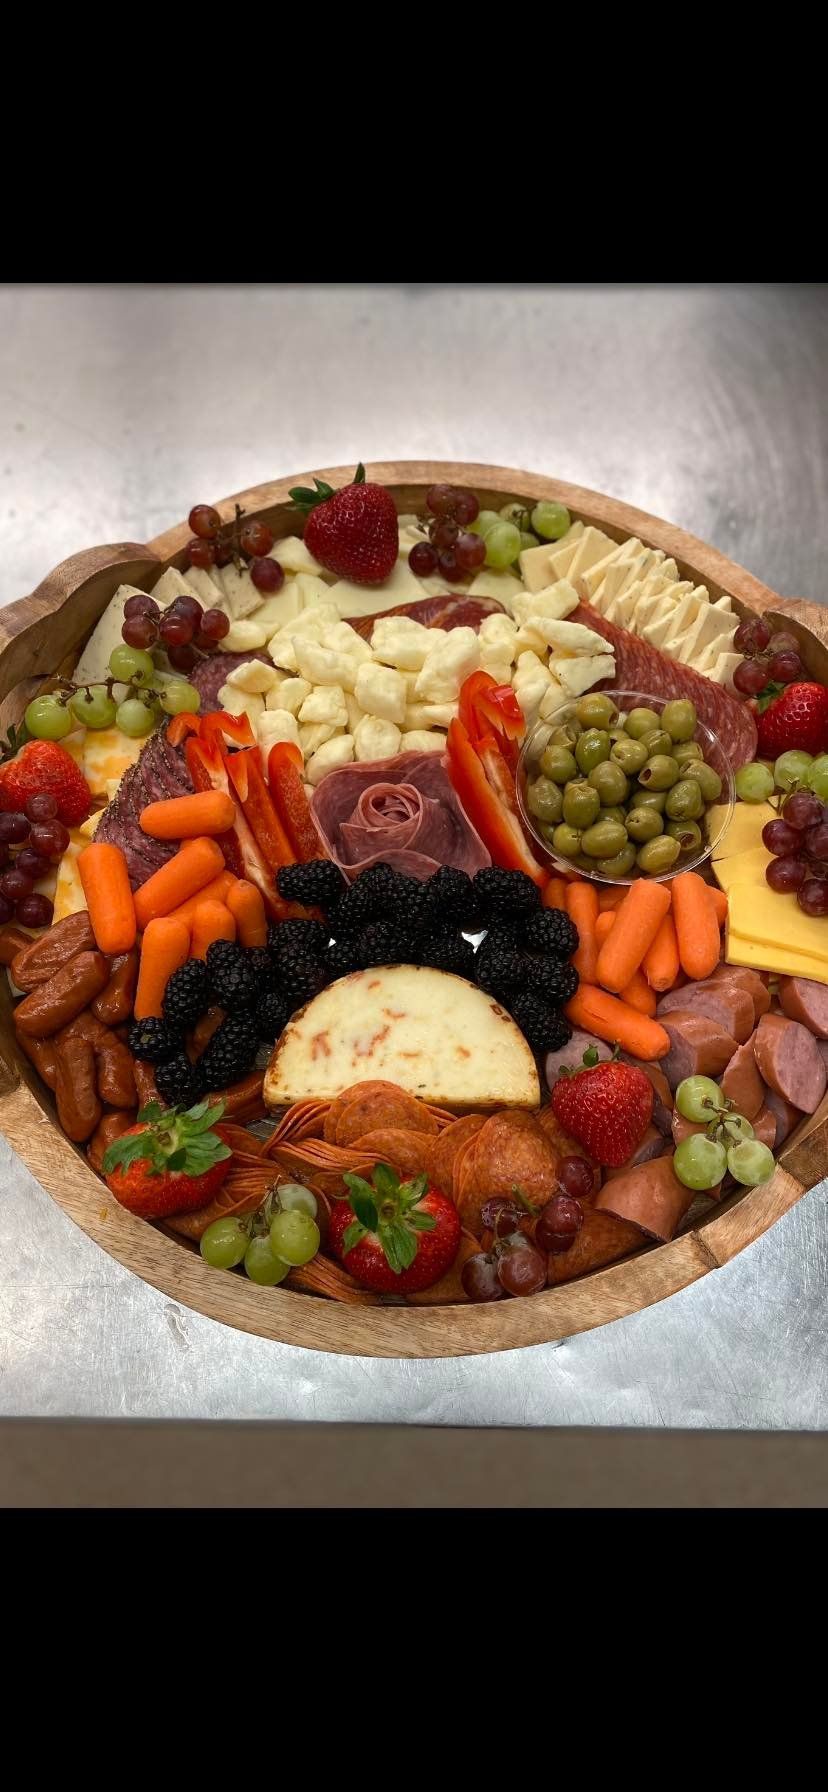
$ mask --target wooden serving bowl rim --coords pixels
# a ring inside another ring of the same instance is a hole
[[[480,1306],[358,1308],[284,1289],[261,1289],[241,1276],[209,1268],[197,1250],[132,1216],[119,1206],[57,1124],[53,1101],[16,1045],[5,978],[0,996],[0,1130],[58,1205],[114,1259],[178,1302],[238,1329],[303,1348],[368,1357],[413,1358],[450,1357],[514,1349],[568,1337],[649,1307],[723,1266],[771,1227],[823,1173],[828,1102],[798,1129],[766,1186],[736,1194],[670,1243],[645,1246],[636,1255],[534,1297]],[[150,587],[167,565],[181,563],[190,530],[184,522],[148,543],[103,546],[72,557],[53,570],[31,596],[0,610],[0,713],[16,720],[37,681],[60,669],[55,656],[70,663],[120,582]],[[716,596],[728,592],[739,608],[778,613],[787,620],[816,606],[788,604],[744,569],[707,544],[669,523],[603,494],[533,473],[485,464],[416,461],[371,464],[367,476],[391,487],[401,513],[420,507],[425,487],[441,481],[471,486],[497,506],[513,498],[560,500],[583,522],[595,524],[619,541],[634,535],[673,558]],[[236,503],[290,533],[289,489],[314,475],[301,474],[246,490],[216,505],[224,518],[232,517]],[[317,474],[336,486],[353,478],[352,466]]]

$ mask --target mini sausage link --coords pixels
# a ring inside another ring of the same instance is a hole
[[[51,1039],[31,1039],[21,1032],[17,1032],[16,1036],[19,1044],[30,1060],[49,1089],[55,1091],[57,1077],[57,1062],[55,1041]]]
[[[96,1052],[97,1082],[98,1092],[103,1102],[109,1106],[120,1109],[134,1108],[137,1104],[137,1092],[134,1073],[134,1060],[128,1048],[117,1041]]]
[[[97,951],[84,951],[76,954],[47,980],[39,984],[18,1006],[15,1012],[15,1026],[29,1037],[46,1037],[57,1032],[84,1010],[109,982],[109,965],[103,954]]]
[[[194,1060],[198,1059],[202,1054],[225,1017],[225,1012],[221,1007],[211,1006],[199,1019],[192,1031],[188,1034],[186,1043],[189,1057]]]
[[[117,1044],[117,1034],[96,1018],[90,1008],[78,1015],[62,1029],[56,1039],[56,1044],[60,1045],[66,1040],[77,1038],[87,1040],[97,1052]]]
[[[104,1114],[87,1145],[87,1154],[90,1164],[98,1174],[102,1173],[104,1155],[109,1145],[126,1132],[135,1122],[136,1116],[134,1112],[118,1111]]]
[[[73,1142],[82,1143],[89,1139],[101,1120],[103,1110],[97,1094],[95,1056],[93,1048],[87,1040],[76,1038],[66,1042],[57,1050],[57,1067],[56,1096],[58,1116],[63,1131]]]
[[[12,962],[12,977],[18,988],[30,992],[50,978],[80,952],[95,950],[95,941],[88,915],[85,910],[66,917],[55,925],[46,933],[30,941],[16,956]]]
[[[224,1102],[224,1109],[222,1119],[251,1120],[264,1117],[267,1112],[263,1097],[264,1072],[253,1072],[245,1078],[226,1089],[213,1092],[204,1098],[211,1102]]]
[[[33,942],[32,936],[15,924],[10,924],[0,930],[0,964],[10,967],[15,958]]]
[[[128,1020],[131,1016],[138,974],[139,956],[136,949],[111,959],[111,975],[108,985],[92,1003],[92,1012],[95,1017],[109,1026],[116,1026]]]
[[[161,1102],[155,1081],[153,1065],[149,1061],[136,1059],[133,1064],[133,1072],[138,1095],[139,1109],[152,1102]]]

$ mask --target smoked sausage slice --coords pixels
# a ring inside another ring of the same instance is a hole
[[[688,1076],[703,1075],[715,1078],[721,1075],[738,1049],[736,1039],[699,1011],[675,1010],[664,1015],[661,1022],[670,1038],[671,1046],[670,1052],[661,1062],[660,1066],[673,1090]]]
[[[786,1017],[803,1025],[818,1039],[828,1040],[828,986],[806,978],[791,976],[781,978],[779,984],[779,1001]]]
[[[750,994],[736,985],[706,980],[669,993],[662,998],[657,1011],[659,1018],[674,1010],[700,1012],[743,1045],[754,1029],[754,1004]]]
[[[765,1105],[765,1088],[756,1063],[754,1048],[755,1033],[734,1054],[721,1079],[721,1089],[724,1096],[734,1102],[736,1110],[751,1123]]]
[[[803,1112],[810,1114],[820,1105],[828,1083],[828,1071],[813,1035],[801,1023],[768,1013],[762,1017],[754,1038],[755,1057],[760,1074],[772,1090]]]
[[[694,1192],[683,1185],[675,1175],[671,1155],[659,1157],[648,1163],[607,1180],[595,1202],[596,1211],[605,1212],[638,1226],[649,1235],[664,1242],[672,1238],[677,1226],[695,1198]]]

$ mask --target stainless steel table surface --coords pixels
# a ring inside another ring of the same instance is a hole
[[[459,458],[525,466],[607,491],[683,525],[738,559],[782,594],[824,597],[828,538],[828,285],[706,283],[693,286],[26,286],[0,287],[0,490],[3,602],[27,592],[61,557],[96,542],[147,538],[185,515],[190,505],[284,473],[370,458]],[[399,1363],[323,1356],[243,1336],[181,1308],[116,1265],[65,1218],[0,1139],[0,1414],[201,1416],[468,1424],[824,1428],[828,1425],[828,1229],[824,1182],[766,1236],[726,1267],[661,1306],[559,1345],[469,1360]]]

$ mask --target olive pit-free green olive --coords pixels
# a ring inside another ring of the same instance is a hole
[[[629,795],[629,782],[622,769],[618,764],[609,759],[598,764],[590,771],[588,781],[599,794],[602,805],[614,805],[623,803]]]
[[[696,821],[691,820],[687,821],[668,820],[664,831],[680,843],[682,854],[700,850],[703,838],[701,829]]]
[[[564,785],[569,780],[576,777],[578,768],[572,750],[562,745],[553,745],[549,743],[540,758],[539,769],[544,776],[559,785]]]
[[[564,822],[576,829],[581,830],[590,826],[597,820],[601,805],[599,793],[584,779],[567,783],[563,792],[562,811]]]
[[[624,807],[620,805],[612,805],[608,806],[602,806],[598,818],[599,821],[612,820],[620,822],[626,827],[626,811]]]
[[[551,746],[563,746],[572,751],[582,730],[576,720],[572,718],[568,722],[558,724],[554,729],[547,744]]]
[[[542,822],[557,824],[562,819],[563,809],[563,795],[559,784],[547,776],[537,778],[528,788],[527,806],[531,815]]]
[[[673,821],[696,821],[704,812],[704,800],[699,780],[688,777],[680,779],[668,792],[665,808],[666,815]]]
[[[586,775],[598,764],[609,759],[611,744],[609,733],[605,730],[595,728],[585,730],[579,737],[575,747],[575,756],[578,767]]]
[[[636,859],[635,848],[628,842],[617,855],[611,858],[599,860],[594,864],[594,868],[602,877],[611,878],[619,878],[628,876],[635,866]]]
[[[617,763],[628,777],[635,777],[646,762],[648,756],[646,748],[641,741],[633,740],[623,734],[613,742],[610,755],[611,762]]]
[[[581,843],[582,850],[592,859],[610,858],[622,851],[627,842],[627,833],[624,825],[616,821],[600,821],[583,832]]]
[[[554,831],[552,843],[557,854],[566,858],[573,858],[580,852],[581,844],[581,831],[565,823],[561,823]]]
[[[641,740],[646,749],[648,758],[656,756],[672,754],[672,741],[665,730],[660,728],[649,731]]]
[[[694,704],[688,700],[671,700],[665,704],[661,717],[661,725],[669,734],[673,742],[690,742],[697,725],[697,714]]]
[[[662,816],[654,806],[637,806],[627,812],[626,827],[629,838],[638,844],[643,844],[659,835],[662,831]]]
[[[630,806],[635,808],[646,807],[652,807],[660,813],[664,811],[666,803],[666,791],[648,789],[639,783],[633,787]]]
[[[650,708],[644,707],[638,707],[630,711],[626,721],[626,731],[628,736],[636,741],[660,725],[660,718],[657,712]]]
[[[702,748],[697,742],[692,740],[684,742],[678,742],[673,749],[673,755],[680,767],[692,761],[700,761],[704,757]]]
[[[657,876],[670,870],[680,855],[681,849],[679,841],[666,834],[661,834],[640,847],[636,856],[636,861],[640,870],[646,874]]]
[[[658,755],[649,758],[639,775],[639,781],[644,787],[667,792],[679,779],[679,767],[671,755]]]
[[[591,693],[582,697],[576,705],[575,714],[578,721],[584,729],[594,728],[607,729],[614,725],[618,717],[618,708],[608,695],[601,693]]]
[[[577,854],[572,862],[579,870],[592,873],[595,868],[595,861],[583,853]]]
[[[705,802],[716,802],[720,796],[722,789],[722,780],[715,770],[704,761],[690,761],[684,770],[687,778],[698,782]]]

